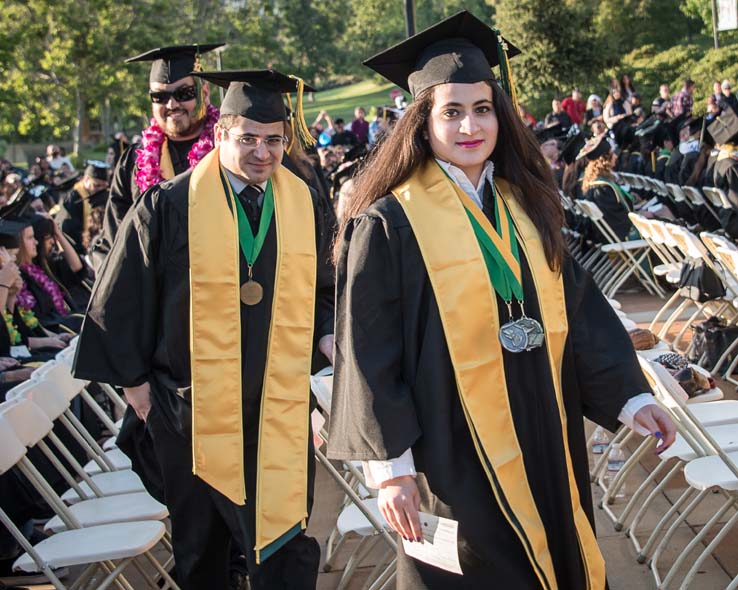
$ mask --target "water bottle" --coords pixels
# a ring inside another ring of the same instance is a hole
[[[609,443],[609,438],[605,430],[601,426],[597,426],[593,436],[592,443],[592,453],[596,455],[600,455],[604,453]]]
[[[620,444],[614,443],[611,448],[609,455],[608,454],[606,481],[610,487],[620,471],[623,467],[626,460],[624,452]],[[616,494],[610,494],[610,497],[618,499],[626,497],[625,483],[623,482],[620,486]]]

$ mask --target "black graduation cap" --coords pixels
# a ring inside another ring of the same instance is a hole
[[[656,115],[652,115],[643,122],[636,127],[635,135],[638,137],[649,137],[654,135],[656,131],[662,124],[660,119]]]
[[[561,157],[566,164],[572,164],[577,158],[577,156],[581,149],[585,146],[586,142],[585,135],[581,132],[568,138],[561,149]]]
[[[157,48],[125,60],[126,63],[145,61],[151,61],[152,63],[149,81],[166,84],[170,84],[191,75],[192,71],[196,69],[196,64],[200,55],[218,48],[224,46],[224,43],[211,43],[207,44],[180,45]]]
[[[681,122],[679,126],[680,132],[684,127],[689,127],[689,132],[690,136],[700,133],[702,129],[704,120],[703,117],[692,117]]]
[[[589,160],[594,160],[611,152],[611,147],[606,135],[608,134],[604,133],[598,136],[595,136],[586,142],[579,152],[576,158],[578,160],[585,157]]]
[[[551,139],[561,139],[566,136],[565,130],[559,122],[556,122],[547,126],[537,128],[533,131],[539,143],[542,144]]]
[[[291,77],[270,69],[264,70],[231,70],[204,72],[193,72],[192,74],[227,89],[220,108],[221,115],[239,115],[261,123],[270,123],[287,120],[288,116],[283,94],[298,93],[298,103],[301,102],[299,95],[302,89],[312,93],[316,90],[295,77]]]
[[[723,110],[707,128],[708,133],[714,140],[716,144],[720,145],[730,143],[738,134],[738,117],[732,109],[728,108]]]
[[[521,51],[501,37],[499,33],[467,11],[462,11],[362,62],[367,66],[400,87],[408,91],[415,97],[424,90],[433,86],[446,83],[472,83],[496,79],[490,69],[498,64],[504,69],[508,64],[500,63],[502,50],[506,49],[507,57],[513,57]]]
[[[33,224],[36,215],[25,213],[32,199],[22,194],[20,198],[15,200],[13,203],[0,207],[0,246],[7,248],[18,248],[20,243],[20,234],[23,229]],[[24,191],[25,195],[31,194]]]
[[[108,167],[107,163],[97,160],[87,160],[87,165],[84,172],[85,175],[98,180],[108,180]]]

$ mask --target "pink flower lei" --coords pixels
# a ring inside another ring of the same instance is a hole
[[[58,284],[54,281],[38,266],[34,264],[25,264],[20,266],[20,269],[28,275],[48,293],[52,299],[55,310],[62,316],[67,316],[70,310],[64,299],[63,294]],[[35,307],[36,301],[32,294],[27,290],[27,286],[24,280],[21,290],[16,299],[21,308],[32,310]]]
[[[136,150],[137,156],[136,163],[137,169],[135,181],[142,192],[150,187],[163,181],[160,169],[160,161],[161,151],[166,135],[152,117],[149,127],[142,132],[142,139],[141,148]],[[214,105],[207,105],[206,111],[205,124],[198,140],[194,144],[188,154],[188,160],[190,168],[194,167],[204,156],[214,148],[213,133],[213,128],[219,117],[219,111]]]

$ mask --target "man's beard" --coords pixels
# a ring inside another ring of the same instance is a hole
[[[183,109],[175,109],[165,113],[163,129],[166,135],[175,140],[180,137],[189,137],[198,133],[202,126],[204,118],[196,119],[193,113]],[[180,112],[185,114],[186,116],[175,119],[169,118],[168,115],[173,112]]]

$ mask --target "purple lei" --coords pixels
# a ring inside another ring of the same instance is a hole
[[[67,316],[69,313],[69,308],[66,303],[62,292],[58,284],[51,279],[40,267],[34,264],[25,264],[20,266],[20,269],[27,274],[51,296],[55,310],[62,316]],[[17,297],[18,304],[25,309],[33,309],[36,303],[35,299],[28,291],[24,280],[23,286]],[[21,294],[25,291],[32,300],[33,306],[26,306],[21,300]]]
[[[35,308],[36,304],[36,299],[30,292],[27,287],[26,281],[22,279],[22,285],[19,291],[16,296],[16,302],[20,308],[27,310],[31,310]]]
[[[166,137],[163,131],[153,119],[150,120],[150,126],[142,132],[141,148],[136,150],[137,155],[136,164],[137,169],[135,179],[137,185],[142,192],[149,188],[163,181],[160,169],[161,150]],[[206,111],[205,124],[197,142],[195,142],[188,154],[188,160],[190,168],[194,167],[203,157],[213,149],[214,145],[213,136],[213,128],[219,117],[219,111],[214,105],[207,105]]]

